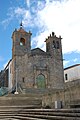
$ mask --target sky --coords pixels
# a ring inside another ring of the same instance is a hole
[[[31,31],[32,33],[31,43],[32,49],[35,48],[39,47],[40,48],[43,50],[45,50],[45,39],[53,32],[55,32],[56,36],[62,35],[60,36],[64,39],[62,39],[62,46],[63,58],[63,62],[64,68],[77,64],[80,64],[80,0],[0,0],[0,70],[4,69],[4,68],[8,62],[12,57],[12,39],[11,37],[13,32],[15,28],[19,29],[21,21],[22,21],[24,29],[27,31]]]

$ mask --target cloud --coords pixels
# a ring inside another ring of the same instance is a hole
[[[26,0],[27,6],[30,7],[30,0]]]
[[[52,1],[46,0],[47,1],[44,7],[44,9],[40,10],[38,10],[37,17],[38,19],[37,20],[38,28],[40,25],[41,24],[43,26],[44,29],[43,34],[41,29],[38,30],[39,34],[36,35],[39,35],[34,38],[35,40],[37,37],[37,45],[35,45],[39,47],[43,46],[43,41],[41,44],[40,41],[44,40],[45,36],[45,35],[48,36],[49,34],[50,32],[54,31],[57,36],[61,35],[63,39],[62,41],[63,49],[63,53],[66,53],[74,51],[79,52],[80,52],[80,37],[79,33],[80,29],[80,5],[79,7],[80,3],[80,0],[64,0],[61,2],[57,1],[56,3],[56,1]],[[49,33],[47,32],[48,30],[49,32]],[[47,33],[48,33],[48,34],[44,34]],[[38,23],[40,22],[40,24]],[[40,39],[41,38],[43,39]]]
[[[70,61],[69,60],[67,61],[63,61],[63,64],[64,68],[69,65]]]
[[[72,62],[77,62],[78,60],[78,58],[76,58],[72,60],[74,61]]]
[[[11,7],[8,9],[7,18],[6,19],[2,21],[2,24],[6,30],[6,26],[7,28],[11,21],[14,21],[14,19],[19,21],[20,24],[21,20],[25,21],[24,22],[24,26],[25,25],[27,24],[27,26],[29,22],[30,23],[31,16],[29,10],[26,9],[22,7]]]
[[[78,64],[80,60],[79,58],[71,58],[73,59],[65,60],[64,59],[63,64],[64,68],[75,64]]]
[[[26,2],[26,6],[28,6],[26,9],[23,5],[23,7],[18,7],[10,8],[9,11],[9,15],[8,13],[9,18],[6,20],[2,22],[4,23],[9,22],[13,19],[18,19],[20,23],[21,18],[23,20],[23,24],[25,28],[26,26],[32,28],[34,32],[35,30],[36,32],[36,35],[32,38],[32,45],[36,44],[34,45],[37,47],[41,47],[39,48],[45,49],[45,45],[44,41],[47,36],[53,31],[57,36],[61,35],[63,39],[62,40],[63,53],[69,53],[73,51],[80,52],[80,34],[79,36],[80,28],[80,0],[37,0],[39,1],[31,0],[25,0]],[[36,28],[39,29],[36,31]]]
[[[12,19],[11,17],[2,21],[2,25],[4,26],[4,29],[6,29]]]
[[[37,47],[39,47],[43,49],[44,50],[46,50],[45,42],[44,42],[47,35],[48,33],[49,35],[49,31],[44,31],[46,32],[40,32],[37,36],[32,39],[32,46],[33,44]]]

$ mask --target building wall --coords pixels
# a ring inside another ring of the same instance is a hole
[[[74,80],[80,79],[80,65],[75,65],[75,66],[65,69],[64,70],[64,78],[65,82],[71,81]],[[67,80],[66,78],[67,76]]]
[[[9,64],[9,65],[8,69],[9,67],[8,75],[9,73],[8,80],[9,78],[8,83],[8,89],[11,90],[12,88],[12,70],[11,72],[12,66],[12,60]]]
[[[63,88],[63,84],[64,84],[62,80],[62,73],[61,68],[54,68],[54,63],[51,62],[51,57],[41,55],[37,55],[28,57],[26,53],[26,55],[22,57],[20,56],[17,57],[16,62],[16,63],[18,67],[17,66],[15,73],[16,71],[16,77],[18,77],[14,79],[18,79],[19,84],[24,87],[36,87],[37,89],[37,79],[38,75],[42,74],[43,76],[44,74],[45,80],[45,88]],[[57,72],[59,73],[57,77]],[[55,66],[58,67],[59,67],[59,65]],[[61,73],[61,78],[60,75],[60,71]]]
[[[4,75],[4,71],[3,69],[0,73],[0,87],[3,87],[4,85],[5,76]]]
[[[10,60],[4,70],[3,73],[2,77],[4,77],[0,79],[4,82],[3,83],[2,87],[7,87],[9,91],[12,87],[12,71],[11,73],[12,69],[12,60]]]

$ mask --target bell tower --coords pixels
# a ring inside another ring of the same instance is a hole
[[[55,58],[56,57],[57,59],[57,56],[60,60],[62,57],[62,51],[61,38],[62,40],[61,36],[57,37],[56,36],[54,32],[53,31],[51,36],[51,33],[49,37],[48,35],[48,37],[45,42],[46,42],[46,52],[50,53],[51,57]]]
[[[51,81],[51,85],[54,86],[56,87],[54,88],[61,88],[59,89],[63,88],[64,84],[64,77],[63,62],[62,50],[61,39],[62,39],[61,36],[57,37],[53,31],[51,36],[51,33],[49,37],[48,35],[48,37],[45,42],[46,42],[46,51],[51,57],[51,61],[50,62],[51,66],[49,67],[53,68],[51,70],[51,77],[52,75]]]
[[[24,58],[26,54],[28,55],[31,51],[31,37],[32,33],[30,32],[26,32],[23,28],[22,24],[21,22],[20,27],[19,29],[15,29],[12,35],[12,74],[13,78],[12,76],[13,87],[15,87],[15,85],[17,86],[18,85],[20,81],[20,79],[18,79],[18,76],[23,75],[24,65],[25,61]],[[17,85],[16,84],[16,80],[17,81]],[[24,80],[24,77],[23,78]]]
[[[23,28],[22,24],[21,22],[20,27],[18,30],[16,28],[12,35],[13,44],[12,47],[12,57],[17,56],[23,56],[25,53],[29,53],[31,49],[31,35],[32,35],[30,31],[28,32],[26,32]]]

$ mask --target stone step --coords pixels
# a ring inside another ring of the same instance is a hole
[[[39,118],[28,117],[16,116],[3,116],[5,117],[1,116],[0,115],[0,119],[3,120],[43,120]],[[46,120],[45,118],[44,120]]]
[[[8,115],[15,115],[16,114],[21,115],[25,115],[29,114],[34,115],[41,115],[54,116],[59,116],[72,117],[80,117],[80,113],[75,113],[77,114],[73,113],[55,113],[47,112],[49,113],[41,112],[28,112],[14,111],[9,112],[11,111],[8,112],[8,111],[3,112],[5,111],[1,111],[0,114],[1,116]]]
[[[30,109],[28,110],[33,109],[40,109],[41,107],[41,105],[27,105],[23,106],[0,106],[0,113],[3,112],[10,112],[22,110],[24,111],[26,109]]]
[[[26,119],[25,120],[30,118],[30,120],[44,120],[42,119],[49,120],[80,120],[80,117],[74,117],[60,116],[53,116],[49,115],[51,116],[45,115],[34,115],[30,114],[22,115],[24,114],[18,115],[13,115],[15,114],[11,115],[6,115],[0,116],[0,119],[4,119],[2,118],[6,119],[4,118],[9,119],[9,118],[12,119],[22,119],[20,120],[24,119],[22,120]]]
[[[13,120],[17,119],[21,120],[19,119],[24,120],[44,120],[42,119],[47,120],[80,120],[80,118],[78,117],[72,117],[58,116],[52,116],[38,115],[20,115],[14,116],[8,115],[10,116],[0,116],[0,119],[3,120],[1,119],[6,119]]]
[[[0,106],[0,119],[3,120],[1,119],[9,120],[7,119],[12,120],[17,120],[15,119],[20,120],[44,120],[42,119],[47,120],[80,120],[80,109],[29,109],[25,107],[27,106]]]
[[[80,109],[26,109],[23,111],[27,110],[29,113],[29,111],[32,112],[56,112],[69,113],[80,113]]]
[[[44,95],[36,93],[30,92],[25,93],[27,94],[8,94],[4,96],[9,97],[33,97],[34,98],[35,97],[39,98]]]
[[[42,105],[42,99],[34,97],[33,98],[31,97],[0,97],[0,106],[21,106],[25,105],[23,106],[32,105],[36,107],[39,106],[41,107]]]
[[[20,115],[19,113],[19,116],[23,117],[27,118],[25,117],[30,117],[42,119],[51,120],[80,120],[80,117],[73,117],[61,116],[55,116],[57,115],[53,116],[49,115],[51,116],[45,115],[37,115],[33,114],[35,115],[31,114],[21,115],[23,114]]]
[[[19,120],[21,119],[11,118],[1,118],[1,120]]]
[[[13,119],[11,118],[19,119],[23,118],[21,119],[26,120],[28,118],[32,118],[30,119],[35,118],[35,120],[38,119],[44,119],[48,120],[46,119],[51,120],[51,119],[58,120],[80,120],[80,110],[78,109],[26,109],[23,105],[21,108],[21,105],[18,109],[18,106],[14,107],[10,107],[10,106],[6,109],[3,107],[5,110],[4,110],[0,108],[0,119],[6,118],[9,119],[7,118]]]
[[[24,112],[22,111],[18,114],[27,114],[40,115],[46,115],[51,116],[49,115],[54,116],[61,116],[74,117],[80,117],[80,113],[62,113],[58,112],[60,113],[54,112],[26,112],[28,111]]]
[[[32,88],[25,88],[23,89],[24,93],[28,94],[27,93],[31,94],[30,93],[41,95],[39,94],[43,94],[42,95],[49,92],[49,89],[39,88],[34,88],[36,89]]]
[[[55,113],[53,112],[58,113],[80,113],[80,109],[41,109],[43,108],[39,109],[27,109],[27,107],[32,107],[32,105],[20,105],[16,106],[17,105],[13,106],[0,106],[0,113],[2,111],[6,111],[4,112],[8,111],[8,112],[12,110],[13,111],[23,110],[21,111],[24,112],[43,112],[48,113],[46,112]]]
[[[0,106],[0,113],[2,111],[6,111],[13,110],[11,111],[18,110],[16,111],[21,110],[23,111],[21,112],[45,112],[45,113],[49,112],[54,113],[52,112],[61,113],[80,113],[80,109],[41,109],[43,108],[39,109],[28,109],[26,108],[33,105],[17,105],[19,106],[16,105],[14,106]]]
[[[36,118],[30,117],[26,117],[16,116],[12,118],[15,119],[15,118],[21,120],[47,120],[45,119]],[[11,120],[12,120],[12,119],[11,118]]]

